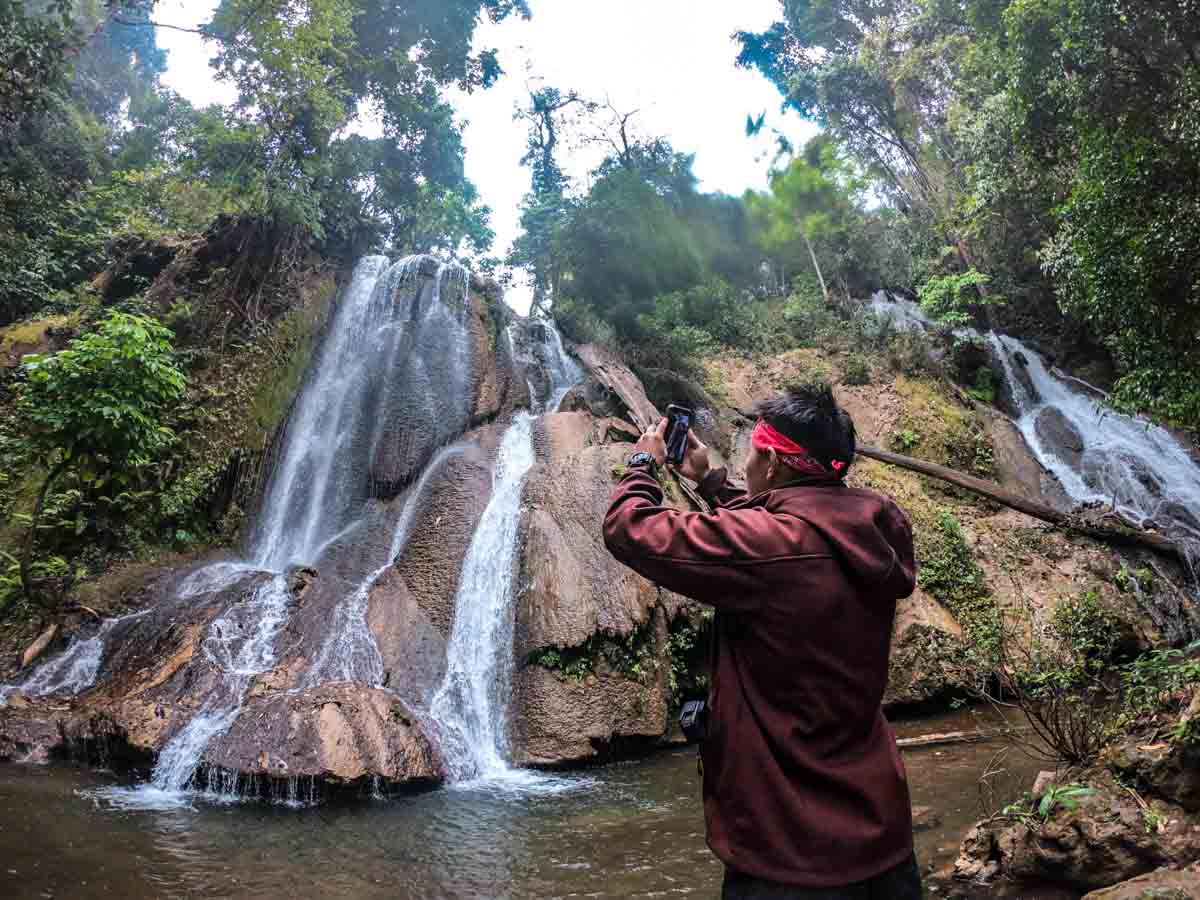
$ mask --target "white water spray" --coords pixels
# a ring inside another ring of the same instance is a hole
[[[337,605],[330,632],[305,677],[305,687],[314,687],[329,681],[358,681],[374,686],[382,686],[385,674],[381,655],[367,621],[370,593],[377,582],[392,566],[406,545],[425,490],[449,459],[461,454],[462,447],[452,446],[439,452],[427,467],[404,501],[404,508],[395,528],[387,560],[359,584],[355,590]]]
[[[508,761],[507,716],[511,686],[514,621],[513,588],[524,479],[535,462],[532,435],[535,415],[520,411],[506,432],[497,455],[492,496],[474,534],[465,559],[456,600],[455,618],[447,651],[447,671],[430,704],[430,715],[452,781],[482,780],[495,781],[513,777]],[[550,384],[550,410],[554,409],[581,374],[578,365],[567,357],[554,324],[547,322],[543,358]]]

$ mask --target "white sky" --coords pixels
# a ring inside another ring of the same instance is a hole
[[[531,0],[532,20],[509,19],[498,26],[485,21],[475,34],[476,49],[497,47],[505,74],[493,88],[468,95],[455,91],[450,96],[465,122],[466,170],[492,212],[492,226],[498,235],[493,254],[503,256],[519,232],[519,202],[529,187],[529,172],[518,165],[526,145],[526,124],[512,120],[514,107],[528,98],[529,86],[549,85],[613,103],[620,110],[640,110],[635,122],[641,134],[667,137],[678,151],[696,154],[695,171],[704,190],[741,194],[747,187],[764,188],[773,140],[766,132],[775,126],[797,143],[814,134],[817,127],[780,113],[780,95],[760,74],[735,68],[737,46],[731,35],[737,30],[763,30],[782,14],[778,0],[558,0]],[[215,81],[208,66],[209,49],[198,36],[160,28],[157,42],[169,52],[165,84],[196,104],[232,101],[236,96],[229,86]],[[157,21],[193,27],[210,19],[216,0],[160,0],[154,13]],[[580,152],[562,161],[569,175],[582,180],[598,160],[596,153]],[[754,141],[744,135],[745,116],[766,111],[768,128]],[[509,302],[520,309],[528,307],[526,291],[514,290]]]

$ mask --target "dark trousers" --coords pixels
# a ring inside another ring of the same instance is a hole
[[[722,893],[722,900],[922,900],[921,875],[914,855],[907,861],[869,880],[850,885],[830,888],[809,888],[761,880],[727,868]]]

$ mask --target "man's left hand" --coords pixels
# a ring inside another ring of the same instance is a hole
[[[662,468],[666,459],[666,451],[665,436],[668,423],[667,419],[663,417],[657,425],[653,426],[642,435],[634,449],[634,453],[645,452],[653,456],[658,466]]]

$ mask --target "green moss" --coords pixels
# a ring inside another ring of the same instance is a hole
[[[304,303],[291,311],[281,319],[270,342],[271,364],[260,370],[263,377],[251,386],[246,412],[246,427],[242,438],[243,446],[256,449],[265,445],[283,421],[302,383],[336,290],[332,277],[326,277],[314,287]]]
[[[890,443],[910,455],[982,477],[990,477],[994,469],[993,450],[990,433],[979,416],[951,399],[940,382],[927,378],[914,378],[899,374],[895,381],[895,390],[905,403]]]
[[[598,632],[579,645],[572,647],[552,647],[544,648],[529,655],[527,664],[540,666],[553,671],[563,679],[575,683],[581,682],[595,673],[596,664],[602,657],[611,668],[626,678],[644,684],[657,673],[659,662],[656,655],[654,624],[652,618],[625,637]]]
[[[0,329],[0,356],[6,356],[19,345],[28,345],[39,346],[47,341],[49,331],[67,327],[74,321],[74,316],[60,315],[16,324]]]

